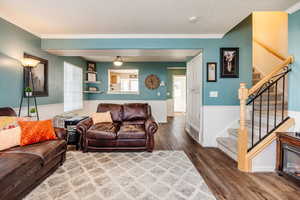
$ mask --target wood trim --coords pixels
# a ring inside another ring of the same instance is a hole
[[[276,66],[272,72],[266,76],[256,84],[250,89],[249,90],[249,96],[255,92],[262,86],[267,82],[275,75],[279,72],[285,67],[294,62],[294,60],[293,56],[289,56],[284,62]]]
[[[249,172],[253,171],[252,170],[252,161],[254,157],[255,157],[261,152],[276,139],[276,133],[279,132],[284,132],[288,130],[291,127],[295,125],[295,120],[292,118],[290,118],[284,123],[280,126],[267,137],[263,140],[249,152],[247,153],[245,161],[246,169]]]
[[[256,38],[253,38],[253,42],[257,43],[258,45],[262,47],[270,53],[279,59],[283,61],[285,61],[287,58],[279,53],[277,51],[270,47],[257,40]]]
[[[248,146],[248,130],[246,126],[246,114],[247,106],[246,106],[248,95],[248,90],[246,87],[246,83],[240,83],[239,93],[240,105],[240,127],[238,137],[238,166],[239,170],[243,171],[247,171],[247,162],[246,158]]]

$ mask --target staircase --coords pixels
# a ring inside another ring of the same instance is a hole
[[[267,94],[262,94],[261,101],[259,100],[254,102],[253,105],[249,105],[247,108],[249,116],[253,116],[252,120],[247,120],[246,124],[248,131],[248,148],[249,149],[255,144],[260,141],[259,133],[261,129],[261,139],[273,128],[273,124],[278,125],[282,120],[282,118],[287,118],[287,102],[283,100],[283,91],[277,91],[277,96],[274,85],[270,88],[269,99]],[[228,136],[224,137],[217,137],[217,147],[233,159],[237,161],[238,155],[238,134],[239,130],[238,127],[232,127],[227,130]],[[263,77],[260,73],[255,70],[253,70],[252,80],[254,85],[261,81]],[[275,103],[276,105],[276,112],[275,109]],[[276,116],[276,122],[275,119],[275,114]],[[253,130],[251,129],[253,125]],[[253,137],[252,134],[252,130],[253,132]]]

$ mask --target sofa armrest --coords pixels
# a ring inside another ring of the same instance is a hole
[[[76,129],[80,134],[84,134],[93,124],[92,118],[88,118],[86,119],[81,121],[76,125]]]
[[[67,134],[66,129],[62,128],[54,128],[56,135],[59,139],[67,140]]]
[[[155,134],[158,129],[158,125],[153,117],[152,116],[146,120],[145,124],[145,128],[147,133],[152,135]]]

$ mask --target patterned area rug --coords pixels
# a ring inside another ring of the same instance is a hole
[[[25,198],[27,200],[49,200],[53,199],[58,200],[128,200],[162,200],[216,200],[210,191],[203,179],[183,151],[156,151],[152,153],[143,152],[139,153],[83,153],[76,151],[68,151],[66,162],[55,173],[49,177]]]

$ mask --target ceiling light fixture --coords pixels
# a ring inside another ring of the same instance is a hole
[[[195,16],[193,16],[189,18],[189,22],[192,23],[197,23],[199,21],[199,17]]]
[[[117,56],[115,60],[113,62],[114,66],[118,66],[119,67],[123,65],[123,61],[121,57],[122,56]]]

